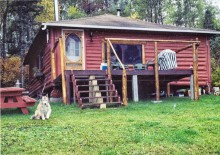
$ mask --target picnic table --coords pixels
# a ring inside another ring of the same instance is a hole
[[[29,113],[27,107],[30,106],[34,106],[36,100],[28,96],[22,95],[22,92],[26,89],[22,88],[12,87],[7,87],[5,88],[0,88],[0,97],[1,109],[10,108],[20,108],[23,114],[27,114]]]

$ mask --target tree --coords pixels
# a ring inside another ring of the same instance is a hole
[[[36,4],[40,7],[42,7],[42,9],[39,15],[36,16],[35,20],[38,22],[44,22],[53,21],[54,19],[54,0],[42,0]]]
[[[39,13],[40,9],[37,5],[37,1],[6,1],[6,9],[4,10],[2,24],[3,29],[2,30],[2,44],[3,48],[2,52],[4,57],[8,54],[13,55],[13,54],[22,55],[27,47],[29,47],[39,27],[37,21],[36,23],[34,19]]]
[[[164,17],[163,13],[164,9],[164,4],[165,4],[163,0],[134,0],[133,5],[135,12],[138,12],[138,16],[142,19],[147,20],[145,21],[151,22],[163,24]]]
[[[192,27],[198,27],[200,24],[200,22],[204,16],[205,2],[204,0],[166,0],[165,3],[166,24],[172,24],[177,26]]]
[[[77,7],[71,6],[70,5],[68,13],[68,17],[69,19],[73,19],[83,17],[87,16],[86,15],[86,13],[82,11],[80,11]]]
[[[5,8],[0,7],[1,15],[1,35],[2,41],[0,42],[1,52],[1,58],[6,59],[11,56],[15,55],[20,57],[20,61],[23,62],[24,54],[25,56],[25,51],[30,45],[37,31],[38,31],[39,25],[35,20],[35,18],[39,13],[41,9],[37,4],[38,0],[34,1],[19,1],[7,0],[2,2],[0,2],[2,7],[3,5]],[[1,75],[3,75],[7,74],[7,70],[3,67],[1,71]],[[20,75],[23,75],[23,67],[19,68],[17,68],[20,73]],[[6,82],[4,86],[11,86],[11,82]],[[23,81],[23,78],[21,78],[21,81]],[[2,61],[2,63],[4,62],[6,61]],[[11,73],[10,76],[12,76]],[[22,77],[24,76],[19,76]]]

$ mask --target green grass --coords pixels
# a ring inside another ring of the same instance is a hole
[[[130,103],[127,107],[103,109],[89,109],[81,110],[74,105],[66,106],[62,106],[61,103],[52,103],[52,114],[50,119],[45,121],[39,120],[30,120],[30,116],[33,114],[36,107],[30,108],[30,115],[22,115],[20,111],[15,109],[6,110],[2,110],[1,123],[1,154],[5,155],[9,154],[13,155],[20,154],[24,155],[29,154],[35,155],[36,154],[66,154],[64,155],[73,154],[85,155],[96,154],[106,155],[125,154],[199,154],[220,154],[220,97],[212,96],[202,96],[200,101],[194,102],[187,98],[172,98],[164,100],[162,103],[156,104],[146,101],[135,103]],[[177,106],[174,108],[174,103]]]

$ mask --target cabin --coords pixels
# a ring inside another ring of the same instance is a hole
[[[211,84],[211,75],[210,50],[209,39],[211,35],[220,34],[219,31],[200,29],[192,29],[167,25],[162,25],[134,19],[112,15],[106,14],[97,16],[70,20],[57,21],[42,23],[42,27],[36,36],[25,57],[24,64],[29,66],[29,88],[30,96],[34,97],[43,91],[52,94],[59,90],[65,104],[76,103],[82,108],[87,107],[125,105],[131,99],[135,101],[152,97],[159,102],[162,95],[169,96],[173,94],[176,89],[183,88],[189,88],[191,98],[195,100],[199,99],[199,87],[209,87]]]

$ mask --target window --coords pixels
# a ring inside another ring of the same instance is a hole
[[[66,55],[67,59],[69,59],[71,61],[78,61],[81,57],[81,42],[78,36],[74,34],[69,34],[71,35],[68,35],[65,42],[66,48]]]
[[[133,64],[142,63],[142,45],[138,45],[122,44],[113,44],[113,46],[119,58],[122,62],[124,64]],[[111,48],[111,62],[113,63],[117,62],[116,56],[114,54]],[[107,50],[105,45],[106,52],[105,57],[107,57]]]
[[[44,61],[44,49],[37,55],[36,60],[36,66],[40,71],[43,67]]]

